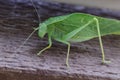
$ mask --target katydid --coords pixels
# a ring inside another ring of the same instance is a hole
[[[52,46],[52,39],[56,40],[57,41],[68,45],[68,48],[66,61],[66,65],[69,66],[68,62],[70,49],[70,44],[74,42],[81,42],[86,41],[97,37],[99,38],[100,48],[101,46],[102,57],[102,61],[103,63],[107,63],[110,62],[105,60],[104,50],[101,37],[102,36],[114,34],[112,35],[120,35],[120,22],[119,20],[111,19],[104,18],[95,16],[89,14],[79,13],[72,13],[72,14],[61,16],[50,18],[42,23],[40,23],[38,28],[35,29],[38,30],[38,34],[40,38],[43,38],[47,33],[48,37],[49,45],[40,51],[38,54],[39,55],[44,51],[48,49]]]
[[[70,14],[61,16],[55,17],[50,18],[42,23],[39,24],[39,27],[36,28],[32,34],[37,30],[38,30],[38,34],[40,38],[43,38],[46,34],[48,35],[48,39],[49,45],[40,51],[37,55],[41,55],[42,52],[48,49],[52,46],[52,39],[53,39],[64,44],[67,44],[68,46],[67,53],[66,64],[69,68],[69,62],[68,64],[70,49],[70,44],[74,42],[81,42],[85,41],[98,37],[99,39],[100,46],[102,55],[102,61],[103,63],[107,63],[110,61],[106,61],[105,58],[104,50],[102,41],[101,36],[110,35],[120,35],[120,22],[119,20],[104,18],[88,14],[80,13],[74,13]],[[27,41],[31,35],[25,40]],[[23,45],[25,43],[24,41]],[[32,0],[31,1],[32,3]]]

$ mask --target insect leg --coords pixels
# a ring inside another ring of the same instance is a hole
[[[67,40],[66,41],[73,37],[74,36],[79,32],[88,26],[92,23],[93,23],[94,20],[93,19],[84,25],[74,30],[67,34],[63,37],[63,40]]]
[[[105,55],[103,45],[101,37],[100,29],[99,24],[99,22],[97,18],[94,18],[94,19],[96,23],[98,33],[99,41],[101,49],[102,55],[102,63],[110,63],[110,61],[106,61],[105,59]]]
[[[44,51],[48,49],[52,46],[51,36],[48,37],[49,45],[43,49],[38,53],[36,54],[39,55]]]
[[[66,41],[62,40],[56,39],[58,41],[68,45],[67,54],[66,60],[66,64],[68,68],[70,67],[69,64],[69,57],[70,47],[70,43]]]

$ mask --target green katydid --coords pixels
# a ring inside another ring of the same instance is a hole
[[[120,35],[120,22],[119,20],[111,19],[104,18],[91,15],[82,13],[72,13],[72,14],[61,16],[50,18],[42,23],[40,23],[38,28],[35,29],[39,31],[38,32],[39,37],[43,38],[46,33],[48,36],[49,45],[40,51],[38,54],[39,55],[44,51],[51,47],[52,45],[52,40],[50,39],[53,39],[59,42],[61,42],[68,45],[68,48],[66,61],[66,65],[69,66],[68,61],[70,49],[70,43],[75,42],[81,42],[85,41],[98,37],[99,39],[99,41],[102,53],[102,62],[104,63],[109,62],[105,60],[105,58],[103,46],[101,36],[109,35],[112,34],[116,35]]]
[[[29,37],[25,40],[23,44],[25,43],[36,30],[38,30],[38,34],[40,38],[43,38],[47,33],[48,37],[49,45],[40,51],[38,54],[39,55],[44,51],[48,49],[52,46],[52,39],[53,39],[64,44],[67,44],[68,46],[67,53],[66,64],[69,68],[69,63],[68,63],[70,48],[70,44],[74,42],[81,42],[85,41],[98,37],[99,39],[100,46],[102,55],[102,61],[103,63],[107,63],[109,62],[105,60],[104,48],[103,47],[101,36],[109,35],[113,34],[114,35],[120,35],[120,22],[119,20],[104,18],[88,14],[80,13],[73,13],[71,14],[70,14],[62,16],[54,17],[50,18],[42,23],[39,24],[39,28],[38,26]],[[31,1],[32,3],[32,0]],[[37,13],[37,10],[36,11]]]

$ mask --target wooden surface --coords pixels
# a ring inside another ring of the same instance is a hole
[[[15,0],[2,0],[4,1],[0,1],[0,80],[120,80],[120,40],[119,36],[108,36],[103,38],[106,57],[106,58],[112,61],[112,63],[106,65],[102,65],[101,62],[101,52],[99,46],[98,39],[95,39],[81,43],[78,43],[72,44],[70,55],[69,64],[70,62],[70,68],[68,69],[65,64],[66,54],[67,50],[67,46],[58,42],[54,41],[53,44],[52,48],[44,52],[41,56],[37,56],[36,53],[38,52],[48,44],[47,39],[47,38],[42,39],[38,38],[37,33],[37,32],[34,34],[22,48],[18,50],[18,48],[33,30],[33,26],[34,27],[38,26],[38,19],[35,11],[31,3],[27,0],[20,0],[15,2]],[[42,21],[46,19],[51,16],[55,16],[74,12],[85,12],[97,15],[111,17],[117,18],[119,19],[120,17],[118,13],[115,13],[107,14],[111,12],[109,11],[91,8],[87,8],[82,6],[77,6],[69,5],[54,3],[47,3],[39,1],[39,3],[37,0],[33,3],[35,3],[38,9],[41,16]]]

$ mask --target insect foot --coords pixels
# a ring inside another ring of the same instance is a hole
[[[103,62],[102,60],[102,64],[108,64],[112,62],[108,60],[109,61],[104,60]]]

